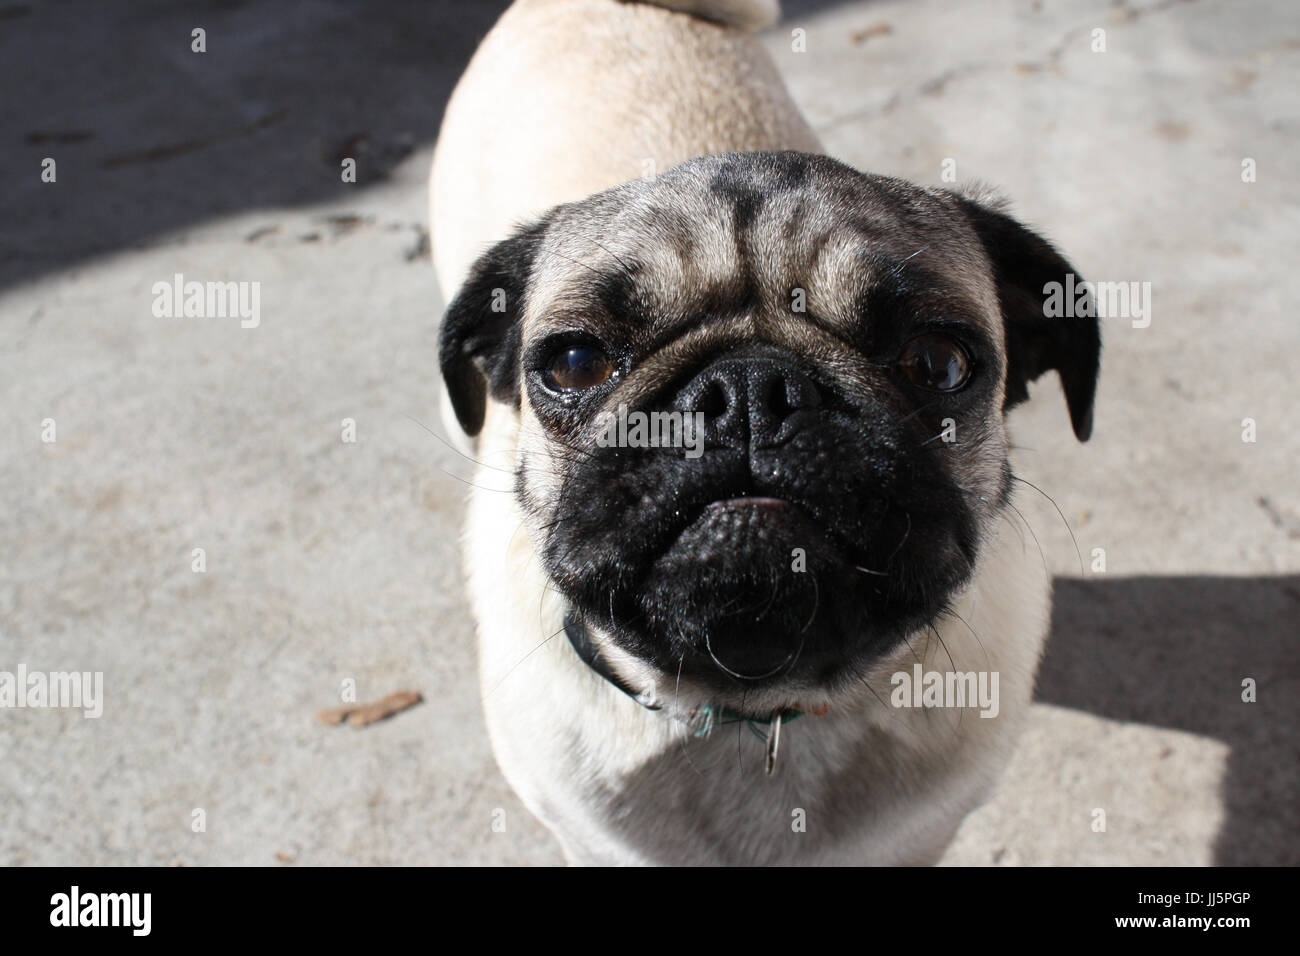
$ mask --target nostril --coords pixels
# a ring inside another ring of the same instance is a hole
[[[824,398],[817,384],[791,362],[774,360],[765,356],[732,357],[719,360],[701,370],[673,397],[672,404],[676,410],[699,414],[708,427],[709,441],[718,447],[736,448],[765,446],[788,440],[793,431],[809,423],[807,416],[795,414],[821,406]]]
[[[730,404],[727,393],[720,383],[715,381],[708,384],[696,404],[695,411],[703,413],[706,417],[713,418],[719,417],[725,413]]]
[[[809,378],[801,375],[787,380],[786,396],[791,411],[802,409],[816,408],[822,406],[822,394],[817,384]]]
[[[787,391],[787,383],[785,379],[776,376],[766,384],[765,390],[766,394],[761,397],[765,405],[778,419],[785,418],[797,407],[788,400]]]
[[[821,396],[815,384],[800,373],[774,375],[761,382],[756,396],[762,408],[777,421],[782,421],[796,411],[818,407],[821,403]]]

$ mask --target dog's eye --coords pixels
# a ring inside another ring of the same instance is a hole
[[[964,350],[954,341],[942,335],[931,333],[917,337],[905,347],[899,361],[902,372],[912,384],[931,390],[947,392],[960,389],[970,378],[970,362]]]
[[[577,346],[563,349],[554,356],[546,368],[544,378],[548,387],[561,391],[575,391],[589,389],[600,385],[609,380],[614,371],[614,365],[602,351],[593,347]]]

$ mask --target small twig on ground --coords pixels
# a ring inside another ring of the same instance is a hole
[[[354,704],[323,710],[317,713],[316,718],[317,722],[326,725],[337,725],[346,722],[357,728],[388,718],[421,702],[423,697],[418,691],[400,691],[389,695],[376,702]]]

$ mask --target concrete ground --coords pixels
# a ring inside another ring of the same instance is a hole
[[[426,258],[424,180],[446,95],[501,4],[432,2],[0,4],[3,206],[0,233],[0,669],[103,671],[103,717],[49,709],[0,709],[0,864],[560,863],[555,843],[518,803],[495,768],[480,715],[471,629],[460,587],[456,542],[467,472],[438,439],[435,331],[443,301]],[[1053,630],[1032,725],[992,802],[969,818],[946,859],[955,864],[1300,864],[1300,428],[1296,428],[1300,197],[1294,170],[1300,114],[1300,21],[1292,2],[917,2],[793,2],[766,42],[831,154],[864,169],[939,184],[945,162],[1012,195],[1017,214],[1050,234],[1089,278],[1152,283],[1151,325],[1109,320],[1094,440],[1077,446],[1054,381],[1013,417],[1024,475],[1055,498],[1079,542],[1085,571],[1059,518],[1035,528],[1059,584]],[[191,279],[261,282],[261,321],[155,318],[151,287],[179,272]],[[363,730],[314,723],[349,679],[362,700],[413,687],[426,703]],[[357,184],[340,183],[339,156],[359,158]],[[192,28],[206,29],[207,53],[190,52]],[[806,52],[792,52],[791,30],[806,30]],[[56,182],[40,181],[44,158],[56,160]],[[344,418],[356,420],[356,442],[340,440]],[[1257,701],[1241,701],[1245,678],[1256,681]],[[204,548],[206,572],[192,571],[194,548]]]

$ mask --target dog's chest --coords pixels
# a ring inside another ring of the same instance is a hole
[[[517,763],[507,747],[499,755],[512,783],[536,815],[559,835],[571,862],[604,865],[779,865],[926,864],[936,860],[964,812],[977,803],[986,784],[983,774],[971,774],[941,760],[918,762],[916,753],[904,753],[901,739],[877,730],[855,735],[810,718],[785,727],[774,773],[764,773],[765,731],[741,721],[716,727],[706,739],[685,735],[663,744],[662,727],[651,726],[646,734],[630,733],[625,719],[600,728],[588,722],[549,736],[555,747],[547,757],[536,740],[522,743]],[[656,752],[631,760],[631,752],[652,741]],[[647,712],[630,718],[654,722],[671,718]],[[614,702],[636,708],[630,700]]]

